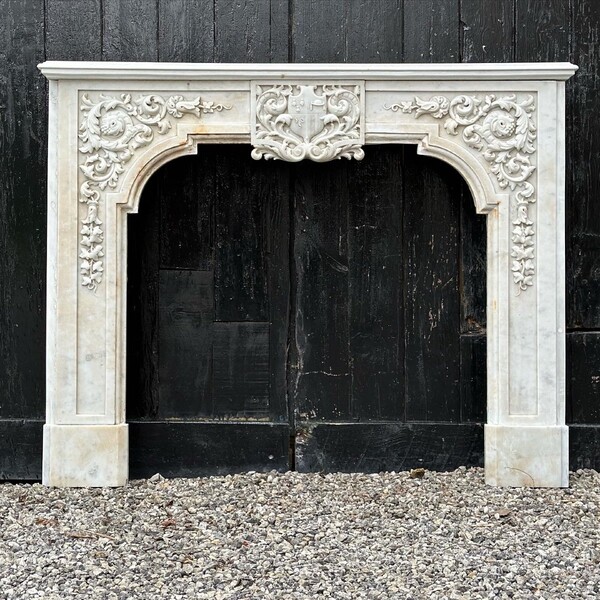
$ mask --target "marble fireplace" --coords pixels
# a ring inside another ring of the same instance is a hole
[[[46,62],[39,67],[49,81],[48,246],[47,285],[47,406],[43,453],[43,483],[53,486],[121,486],[128,480],[128,427],[125,421],[127,215],[138,210],[140,192],[151,175],[166,162],[196,151],[204,143],[248,144],[253,158],[292,161],[361,160],[372,144],[416,144],[419,153],[441,159],[456,168],[468,184],[478,212],[487,218],[487,422],[485,426],[485,476],[491,486],[568,486],[568,429],[565,424],[565,297],[564,274],[565,82],[577,69],[569,63],[502,64],[210,64]]]

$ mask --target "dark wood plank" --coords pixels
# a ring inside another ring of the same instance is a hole
[[[402,37],[403,21],[402,0],[373,0],[366,2],[356,0],[344,2],[336,0],[292,0],[291,24],[292,32],[292,46],[291,53],[293,62],[400,62],[402,58]]]
[[[567,197],[566,211],[567,215],[567,326],[573,328],[600,328],[600,202],[600,169],[598,165],[600,154],[600,123],[598,117],[600,113],[600,46],[597,41],[600,36],[600,3],[594,0],[573,0],[573,29],[571,34],[572,52],[569,58],[580,67],[574,78],[567,82],[567,147],[566,151]]]
[[[45,44],[47,60],[100,60],[102,56],[102,29],[101,0],[46,0],[46,40]]]
[[[405,309],[405,345],[406,418],[410,421],[457,421],[460,414],[460,347],[459,343],[460,319],[460,304],[458,274],[458,247],[459,239],[458,222],[460,202],[460,178],[451,167],[440,161],[418,157],[411,147],[405,153],[405,169],[414,175],[405,182],[404,214]]]
[[[157,30],[158,34],[158,53],[160,61],[183,62],[213,62],[214,58],[215,37],[213,13],[214,9],[213,3],[205,0],[159,0],[159,20],[160,26]]]
[[[570,1],[562,0],[515,0],[515,60],[524,62],[535,61],[569,61],[569,45]]]
[[[269,312],[268,299],[268,241],[269,235],[268,204],[271,197],[270,181],[263,164],[258,164],[252,160],[247,146],[233,146],[225,153],[221,153],[216,163],[215,224],[215,317],[217,321],[267,321]]]
[[[426,423],[388,423],[365,423],[315,424],[299,432],[296,442],[296,469],[301,472],[367,472],[400,471],[421,467],[437,471],[450,471],[462,466],[483,466],[483,426],[476,424]]]
[[[353,419],[361,420],[404,419],[404,350],[402,274],[403,269],[402,242],[402,146],[370,146],[364,161],[347,166],[352,183],[349,187],[348,259],[349,267],[348,277],[350,345]]]
[[[281,35],[276,36],[276,43],[271,47],[271,0],[214,0],[214,19],[215,27],[214,46],[214,60],[220,62],[269,62],[282,60],[285,49],[282,44]],[[284,10],[284,3],[277,3]]]
[[[160,269],[172,269],[214,270],[213,220],[215,189],[215,172],[217,161],[217,147],[213,145],[201,145],[197,156],[184,157],[166,165],[160,170],[160,201],[161,205],[160,222]]]
[[[15,1],[2,2],[0,21],[0,159],[0,417],[42,418],[45,410],[45,322],[44,318],[46,211],[47,96],[45,82],[35,67],[44,57],[44,3],[35,0],[27,3]]]
[[[212,361],[214,406],[212,412],[213,417],[265,417],[269,415],[270,389],[269,391],[270,374],[269,323],[215,323],[213,327],[213,357]]]
[[[460,336],[460,389],[461,405],[460,422],[467,422],[484,423],[486,419],[486,397],[487,393],[486,364],[487,351],[485,334],[469,334]]]
[[[450,63],[459,61],[459,0],[404,0],[404,62],[443,62]]]
[[[140,199],[139,214],[128,215],[128,264],[127,297],[127,354],[126,409],[127,419],[138,418],[157,418],[159,407],[159,366],[158,362],[159,326],[159,285],[160,241],[159,232],[161,213],[161,202],[164,197],[164,191],[170,187],[170,164],[155,174],[147,184]]]
[[[289,365],[290,394],[299,420],[316,419],[351,419],[351,382],[349,344],[348,258],[348,185],[349,163],[336,162],[327,164],[301,163],[294,165],[293,174],[295,203],[294,218],[294,268],[292,276],[294,280],[294,323],[292,332]]]
[[[345,38],[344,60],[350,62],[366,63],[389,62],[401,62],[403,45],[403,0],[372,0],[368,2],[358,1],[342,3],[336,2],[331,3],[345,13],[344,29],[346,33]]]
[[[102,0],[102,56],[104,60],[151,61],[158,61],[158,54],[157,31],[159,31],[158,22],[158,0]]]
[[[571,425],[569,428],[569,467],[572,472],[578,469],[594,469],[600,472],[600,427],[589,425]]]
[[[0,481],[40,481],[42,472],[42,446],[43,420],[0,419]]]
[[[461,0],[460,5],[461,43],[461,62],[509,62],[514,60],[514,46],[515,24],[514,20],[515,12],[514,0],[465,0]]]
[[[346,13],[348,3],[341,3],[336,0],[291,0],[290,26],[291,30],[290,48],[291,62],[309,63],[318,62],[345,62],[347,49],[346,40]]]
[[[167,477],[194,477],[250,471],[266,472],[272,470],[285,471],[288,467],[289,441],[289,428],[288,424],[262,423],[202,423],[190,421],[186,422],[133,422],[129,424],[130,440],[130,478],[147,478],[158,472]]]
[[[181,418],[193,416],[211,416],[213,412],[212,381],[212,348],[211,329],[214,316],[213,275],[210,271],[160,270],[159,312],[159,418]]]
[[[600,424],[600,332],[592,332],[580,333],[574,332],[567,334],[567,417],[568,423],[587,424]]]

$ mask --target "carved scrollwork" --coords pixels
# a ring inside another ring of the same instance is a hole
[[[255,130],[252,135],[253,159],[279,159],[291,162],[298,162],[305,159],[322,162],[343,158],[360,160],[365,156],[362,147],[364,136],[361,118],[360,85],[336,85],[332,84],[310,85],[277,84],[270,86],[257,86]]]
[[[80,262],[81,284],[91,290],[95,290],[102,281],[103,273],[103,240],[104,234],[99,213],[102,193],[108,188],[115,188],[127,162],[131,159],[137,149],[152,142],[155,133],[164,134],[172,127],[171,118],[180,119],[186,114],[193,114],[197,117],[204,113],[227,110],[232,107],[196,98],[187,101],[180,94],[165,98],[156,94],[143,95],[134,101],[130,94],[122,94],[119,98],[101,95],[99,101],[93,101],[85,93],[81,99],[82,120],[79,130],[79,152],[86,157],[80,168],[84,176],[80,188],[79,201],[87,206],[87,213],[81,221]]]
[[[512,270],[514,283],[518,286],[518,294],[533,285],[535,269],[534,259],[535,239],[534,225],[529,213],[529,205],[536,201],[534,184],[530,179],[536,167],[530,161],[536,150],[536,128],[533,114],[535,110],[534,98],[530,96],[519,103],[514,95],[498,98],[490,94],[484,97],[460,95],[450,99],[444,96],[434,96],[427,101],[417,97],[410,101],[405,101],[383,108],[413,114],[417,117],[429,115],[437,119],[445,118],[444,127],[447,133],[454,136],[462,132],[462,139],[470,147],[479,151],[488,163],[501,188],[511,190],[513,199],[512,242],[511,254],[513,259]]]

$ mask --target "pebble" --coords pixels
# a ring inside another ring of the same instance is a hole
[[[191,479],[167,479],[158,474],[147,480],[137,480],[122,488],[88,489],[55,489],[36,484],[0,484],[0,598],[8,600],[85,598],[89,600],[182,599],[206,600],[385,599],[575,599],[600,597],[600,474],[590,469],[571,474],[569,489],[504,489],[485,486],[482,469],[459,469],[451,473],[411,472],[360,474],[251,473]]]

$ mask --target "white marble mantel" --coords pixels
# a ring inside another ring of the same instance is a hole
[[[470,187],[477,211],[487,215],[487,423],[485,427],[485,467],[488,484],[507,486],[568,486],[568,429],[565,425],[564,215],[564,83],[577,69],[569,63],[403,65],[373,64],[197,64],[81,62],[45,62],[39,68],[50,81],[48,207],[47,332],[47,420],[44,429],[43,482],[55,486],[124,486],[128,477],[128,432],[125,420],[125,355],[127,251],[127,214],[138,210],[140,193],[148,178],[162,165],[179,156],[196,152],[202,143],[245,143],[255,159],[306,160],[362,159],[371,143],[417,144],[419,153],[446,161],[459,171]]]

